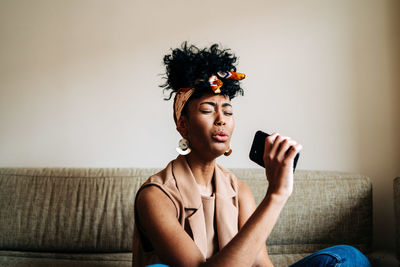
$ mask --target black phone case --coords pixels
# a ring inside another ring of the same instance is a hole
[[[265,142],[266,137],[270,135],[266,133],[261,131],[257,131],[254,137],[254,138],[249,155],[249,158],[256,163],[261,166],[265,168],[264,164],[263,157]],[[295,170],[300,153],[299,153],[294,157],[293,171],[295,171]]]

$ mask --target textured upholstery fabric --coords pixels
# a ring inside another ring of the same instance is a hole
[[[295,177],[294,190],[292,195],[285,206],[267,242],[270,254],[284,254],[309,253],[336,244],[347,244],[355,246],[365,252],[371,252],[372,234],[372,186],[369,178],[361,175],[336,172],[296,171]],[[254,170],[234,170],[235,174],[248,184],[256,199],[257,205],[265,194],[266,184],[264,170],[260,169]]]
[[[400,177],[396,177],[398,178],[395,178],[393,183],[394,193],[394,209],[395,221],[396,241],[396,253],[397,259],[399,259],[400,261]]]
[[[3,169],[0,172],[0,234],[0,248],[11,250],[81,252],[130,252],[133,233],[133,204],[136,190],[153,170],[123,169]]]
[[[130,266],[133,229],[133,204],[136,191],[145,180],[160,169],[120,168],[89,168],[85,169],[57,168],[0,168],[0,266]],[[369,178],[361,175],[333,172],[305,171],[296,171],[294,191],[283,211],[268,241],[268,249],[275,266],[286,266],[317,250],[336,244],[348,244],[356,246],[366,253],[371,250],[372,227],[372,190]],[[259,204],[267,189],[264,170],[257,169],[231,169],[237,176],[248,184]]]
[[[39,266],[60,267],[75,266],[87,266],[108,267],[115,266],[132,267],[132,253],[57,253],[35,252],[4,251],[0,251],[0,266],[13,266],[18,267],[22,266],[26,267]]]

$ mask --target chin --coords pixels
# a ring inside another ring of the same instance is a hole
[[[229,148],[229,146],[224,146],[223,148],[219,147],[214,150],[213,149],[213,154],[217,155],[215,156],[218,157],[224,154]]]
[[[216,142],[196,149],[194,148],[191,149],[194,150],[195,150],[201,155],[208,158],[217,158],[224,154],[229,148],[229,144],[224,142],[219,142],[221,143]]]

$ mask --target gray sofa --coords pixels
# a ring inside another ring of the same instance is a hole
[[[152,174],[160,169],[121,168],[0,168],[0,266],[131,266],[132,255],[131,251],[134,219],[133,208],[136,190]],[[270,255],[275,266],[286,266],[315,251],[336,244],[347,244],[355,246],[368,255],[371,251],[372,243],[372,187],[369,178],[359,174],[319,171],[300,171],[295,172],[295,189],[267,242]],[[264,170],[259,169],[231,169],[234,173],[248,184],[258,203],[264,195],[267,187]]]
[[[394,207],[395,223],[396,239],[395,237],[396,243],[396,255],[398,260],[400,260],[400,177],[396,177],[393,182],[393,186],[394,192],[393,191],[394,201]]]

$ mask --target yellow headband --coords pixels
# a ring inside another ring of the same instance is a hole
[[[180,88],[177,92],[174,99],[174,118],[177,125],[181,117],[181,114],[185,104],[193,93],[195,88]],[[237,80],[241,80],[245,78],[245,74],[241,73],[233,72],[217,72],[217,75],[210,76],[209,81],[211,88],[215,94],[222,93],[220,89],[224,83],[218,78],[232,79]]]

